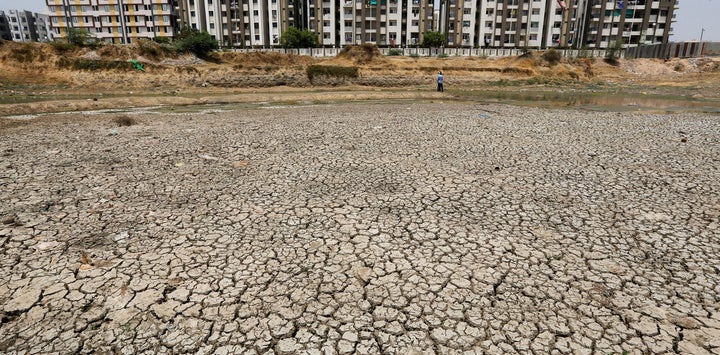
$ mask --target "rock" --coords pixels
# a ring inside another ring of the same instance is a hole
[[[302,349],[302,345],[298,343],[296,339],[292,338],[285,338],[278,341],[277,346],[277,350],[279,354],[292,354]]]
[[[158,290],[154,289],[148,289],[150,290],[143,291],[136,294],[130,305],[130,306],[134,306],[142,310],[146,310],[151,305],[163,299],[162,293]]]
[[[365,267],[360,267],[356,269],[354,273],[357,278],[364,283],[368,283],[373,274],[373,272],[371,268]]]
[[[10,313],[21,312],[27,311],[29,309],[36,303],[39,301],[42,291],[38,289],[32,288],[26,289],[21,289],[15,292],[12,299],[6,303],[3,308],[4,312]]]

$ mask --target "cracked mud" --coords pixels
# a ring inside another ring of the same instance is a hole
[[[0,351],[9,353],[92,352],[141,353],[457,353],[471,351],[494,353],[720,353],[720,118],[716,115],[603,113],[455,103],[424,104],[399,102],[254,108],[214,113],[150,114],[133,116],[136,125],[116,127],[112,115],[55,116],[0,131],[0,316]]]

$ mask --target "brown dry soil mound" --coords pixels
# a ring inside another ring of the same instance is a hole
[[[422,58],[382,55],[375,46],[353,46],[346,48],[335,58],[315,58],[277,53],[248,53],[218,52],[206,61],[193,56],[177,54],[156,43],[143,42],[129,46],[104,45],[96,48],[76,48],[58,44],[20,43],[0,41],[0,109],[5,114],[11,114],[104,107],[114,105],[100,101],[85,102],[100,95],[107,97],[125,97],[137,107],[165,102],[196,103],[206,98],[256,91],[277,93],[277,88],[304,96],[313,90],[332,87],[347,92],[372,91],[377,89],[407,91],[431,91],[434,86],[434,74],[439,70],[445,71],[446,88],[453,89],[528,85],[558,87],[585,85],[637,85],[639,91],[655,88],[688,89],[688,94],[720,98],[720,58],[687,59],[667,61],[643,59],[620,61],[615,67],[598,58],[562,59],[550,63],[542,52],[534,52],[521,57],[489,58],[468,57]],[[357,76],[327,75],[310,79],[308,67],[328,66],[326,73],[345,72],[349,68],[356,69]],[[130,59],[138,60],[146,70],[142,72],[132,66]],[[64,105],[37,102],[62,100]],[[119,105],[124,100],[116,99]]]

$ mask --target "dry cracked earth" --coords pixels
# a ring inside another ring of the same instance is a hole
[[[373,102],[286,106],[261,105],[220,111],[128,114],[137,124],[117,127],[114,114],[72,114],[48,117],[0,131],[0,316],[0,351],[7,353],[247,353],[251,354],[330,353],[720,353],[720,119],[719,115],[604,113],[445,102]]]

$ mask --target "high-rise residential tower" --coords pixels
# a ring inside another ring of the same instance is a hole
[[[111,43],[131,43],[139,39],[150,39],[158,37],[173,37],[175,33],[173,17],[173,8],[171,0],[46,0],[52,30],[55,37],[64,37],[71,28],[84,30],[99,40]]]

